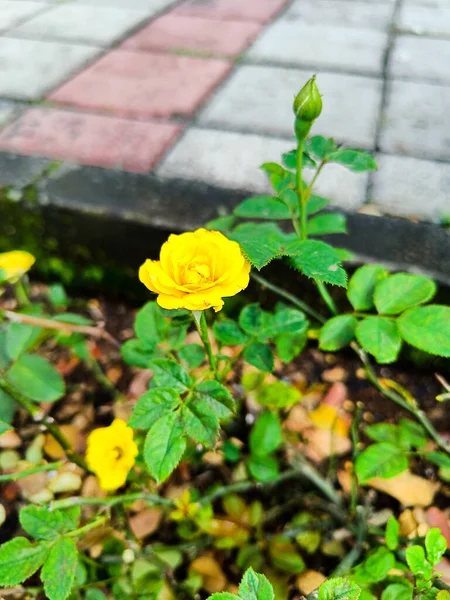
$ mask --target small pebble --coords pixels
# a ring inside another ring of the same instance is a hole
[[[6,519],[6,511],[4,505],[0,503],[0,527],[2,526]]]
[[[50,502],[54,497],[53,493],[48,489],[42,489],[42,490],[32,495],[28,498],[31,503],[38,504],[46,502]]]
[[[324,381],[332,383],[345,381],[348,377],[348,373],[344,368],[340,367],[334,367],[334,368],[323,371],[322,378]]]
[[[0,467],[4,470],[14,470],[17,466],[20,460],[20,455],[14,450],[6,450],[0,454]]]
[[[61,473],[54,479],[49,483],[48,487],[51,491],[55,493],[70,492],[76,491],[80,489],[82,484],[82,478],[77,474],[68,472]]]
[[[367,377],[366,373],[364,369],[360,367],[361,368],[356,369],[355,374],[358,379],[363,380],[367,379]]]
[[[0,448],[9,449],[14,449],[20,447],[22,443],[22,441],[18,434],[14,431],[8,431],[0,436]]]
[[[365,412],[363,416],[363,420],[368,423],[372,423],[376,420],[375,419],[372,413],[368,412]]]

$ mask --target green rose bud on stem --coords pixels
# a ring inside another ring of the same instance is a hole
[[[295,132],[298,140],[304,140],[308,134],[314,120],[320,116],[322,109],[322,101],[319,90],[316,83],[316,76],[314,75],[303,87],[294,99],[293,109],[296,117],[295,124]]]

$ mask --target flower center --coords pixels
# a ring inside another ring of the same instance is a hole
[[[185,274],[185,283],[190,284],[198,284],[205,281],[209,280],[211,273],[210,268],[207,264],[195,263],[195,262],[188,265]]]
[[[111,450],[110,455],[113,460],[119,460],[122,458],[123,454],[122,450],[120,447],[116,446]]]

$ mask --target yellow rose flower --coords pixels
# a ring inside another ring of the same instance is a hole
[[[91,470],[97,475],[101,488],[106,491],[113,491],[125,484],[130,469],[135,465],[135,458],[138,453],[138,449],[133,439],[133,431],[122,419],[115,419],[109,427],[99,428],[92,431],[88,437],[87,442],[86,462]]]
[[[223,297],[233,296],[247,287],[249,281],[250,265],[241,252],[239,244],[226,238],[221,232],[202,229],[196,231],[170,236],[161,249],[159,261],[146,260],[139,272],[140,281],[149,289],[158,295],[157,302],[162,308],[169,309],[184,308],[193,311],[200,311],[213,307],[216,312],[224,306]]]
[[[35,261],[35,257],[31,254],[25,251],[12,251],[8,252],[0,253],[0,280],[10,280],[19,278],[31,268]]]

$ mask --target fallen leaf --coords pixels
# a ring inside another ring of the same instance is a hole
[[[64,435],[77,452],[81,452],[84,450],[85,438],[78,427],[72,424],[68,424],[62,425],[59,428]],[[65,457],[65,452],[59,443],[51,434],[47,434],[43,448],[44,451],[51,459],[58,460]]]
[[[306,454],[312,461],[319,462],[331,456],[339,456],[347,454],[351,450],[352,446],[350,439],[346,437],[343,437],[332,431],[324,429],[316,429],[307,434],[307,445],[305,449]]]
[[[313,424],[309,417],[307,412],[304,407],[299,405],[295,405],[290,411],[288,416],[283,425],[284,429],[294,432],[299,433],[303,433],[307,429],[311,428]]]
[[[337,409],[342,408],[343,405],[348,396],[348,391],[347,387],[344,383],[340,382],[335,382],[330,388],[323,399],[322,404],[335,407]]]
[[[436,527],[440,529],[441,533],[447,541],[447,547],[450,548],[450,528],[447,516],[444,512],[440,510],[436,507],[430,507],[426,512],[425,518],[429,526],[433,528]]]
[[[198,558],[191,563],[190,569],[202,576],[203,580],[202,587],[210,594],[220,592],[226,588],[227,580],[219,564],[215,558],[209,555],[205,555]]]
[[[139,513],[129,518],[129,525],[136,538],[142,539],[156,531],[161,521],[162,515],[162,511],[159,509],[147,508]]]
[[[309,570],[297,576],[296,580],[296,584],[300,592],[305,595],[308,595],[319,588],[320,585],[325,581],[326,577],[318,571]]]
[[[348,421],[339,415],[338,409],[334,406],[326,404],[322,404],[313,411],[309,413],[309,417],[315,426],[321,429],[332,431],[342,437],[347,437],[349,432],[350,427]]]
[[[122,368],[118,366],[114,366],[109,368],[106,373],[107,378],[114,384],[117,384],[120,379],[122,376],[123,372]]]
[[[366,485],[392,496],[405,506],[420,506],[425,507],[431,505],[435,495],[440,486],[440,483],[432,482],[413,474],[408,470],[392,478],[388,479],[375,478],[368,481]]]
[[[405,537],[412,536],[416,535],[417,526],[418,524],[411,509],[407,509],[401,513],[398,519],[400,527],[400,534]]]

